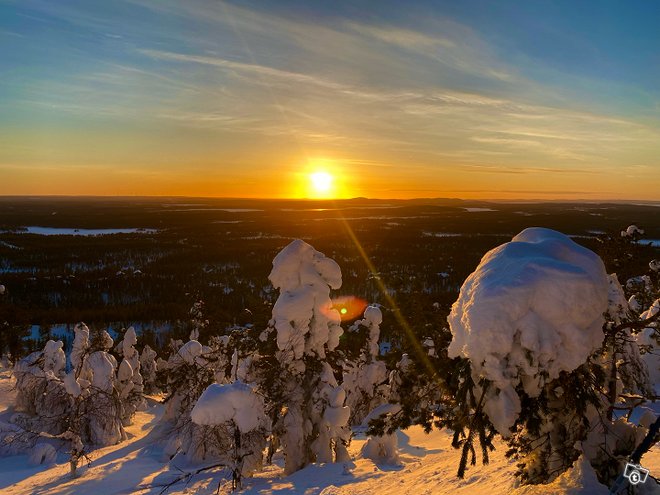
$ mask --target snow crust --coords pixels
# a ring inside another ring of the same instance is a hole
[[[603,314],[608,306],[609,280],[602,261],[595,253],[577,244],[563,234],[546,228],[528,228],[510,241],[488,252],[464,283],[448,318],[453,338],[448,350],[450,357],[465,357],[471,360],[473,378],[477,384],[482,377],[492,382],[487,392],[484,410],[500,433],[506,436],[520,412],[521,404],[515,388],[520,383],[530,397],[538,396],[545,383],[558,377],[561,371],[573,371],[602,343]]]
[[[212,384],[201,395],[191,412],[192,421],[196,424],[200,425],[215,426],[225,424],[233,421],[241,433],[246,433],[266,426],[266,419],[264,413],[264,406],[262,398],[256,394],[251,386],[240,381],[229,384]]]

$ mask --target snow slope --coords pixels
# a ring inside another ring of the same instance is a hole
[[[283,467],[270,467],[251,479],[246,479],[242,494],[275,495],[360,495],[364,494],[467,495],[497,495],[606,494],[607,490],[596,482],[590,470],[573,469],[547,486],[514,488],[513,466],[504,456],[505,447],[499,443],[489,465],[471,467],[463,481],[455,477],[458,459],[457,451],[451,448],[451,435],[443,431],[435,431],[427,435],[419,428],[415,427],[403,432],[398,432],[401,464],[397,466],[378,465],[367,459],[355,459],[366,439],[358,430],[350,448],[353,462],[310,466],[287,477],[283,476]],[[0,458],[0,493],[7,495],[39,494],[46,495],[92,494],[96,495],[133,494],[160,494],[163,486],[182,473],[164,462],[162,449],[154,444],[156,433],[152,428],[162,412],[162,406],[152,400],[147,411],[136,413],[134,425],[127,427],[128,441],[118,445],[99,449],[91,453],[91,466],[82,469],[80,478],[71,479],[65,453],[58,454],[58,463],[49,468],[27,466],[27,456]],[[186,483],[181,481],[165,493],[209,495],[215,493],[220,482],[220,493],[230,493],[227,472],[218,469],[196,475]],[[10,401],[8,372],[0,370],[0,399],[5,405]],[[653,473],[660,473],[660,453],[657,448],[642,461]]]

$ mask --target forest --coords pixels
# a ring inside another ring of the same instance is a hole
[[[196,301],[203,300],[210,336],[237,325],[266,326],[276,295],[266,277],[275,254],[291,240],[300,237],[334,258],[343,268],[343,285],[335,297],[350,296],[384,305],[384,311],[395,311],[382,295],[384,287],[397,305],[417,334],[423,335],[427,325],[442,325],[463,281],[472,272],[483,254],[530,225],[552,228],[573,236],[574,240],[602,255],[611,270],[625,279],[644,270],[644,260],[657,257],[660,221],[656,205],[537,203],[491,203],[455,200],[344,200],[326,201],[194,199],[186,198],[6,198],[0,198],[0,282],[8,288],[0,303],[0,321],[4,322],[3,338],[18,356],[40,347],[55,329],[70,347],[73,325],[82,320],[91,327],[117,329],[135,325],[154,349],[164,348],[170,337],[179,338],[190,332],[189,310]],[[645,230],[644,239],[655,240],[655,247],[643,241],[633,246],[636,254],[624,263],[607,253],[608,239],[617,239],[622,227],[635,223]],[[394,318],[385,318],[382,333],[396,343],[402,336]],[[103,235],[80,235],[83,229],[122,229],[128,232]],[[67,235],[27,233],[31,226],[59,230]]]

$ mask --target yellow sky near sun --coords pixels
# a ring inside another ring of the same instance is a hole
[[[476,199],[657,199],[657,188],[632,174],[566,172],[572,179],[572,187],[566,187],[566,176],[560,173],[539,171],[522,173],[503,170],[473,171],[451,163],[428,167],[415,165],[362,164],[341,158],[333,159],[326,156],[316,158],[291,158],[290,162],[265,161],[269,166],[252,167],[244,163],[231,167],[199,162],[188,166],[143,164],[127,167],[119,167],[107,164],[87,165],[0,166],[0,194],[61,195],[140,195],[320,199],[366,197],[401,199],[421,197],[454,197]],[[326,173],[332,178],[328,191],[314,188],[313,174]],[[637,191],[634,197],[625,192],[631,190]]]

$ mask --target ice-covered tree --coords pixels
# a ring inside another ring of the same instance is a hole
[[[13,438],[22,438],[24,450],[36,443],[35,450],[31,453],[38,458],[43,449],[38,442],[39,438],[46,437],[55,442],[64,442],[69,447],[71,471],[74,475],[80,459],[85,457],[89,445],[111,445],[126,439],[121,419],[122,407],[116,385],[117,360],[108,352],[114,343],[106,331],[93,332],[91,340],[89,327],[81,323],[75,326],[74,344],[70,358],[71,368],[69,372],[65,371],[66,360],[62,342],[48,341],[43,351],[34,353],[18,362],[15,369],[17,380],[17,414],[12,418],[18,430],[10,432]]]
[[[581,453],[574,445],[586,437],[591,422],[590,414],[600,405],[599,388],[602,377],[592,376],[593,368],[585,364],[603,342],[603,313],[607,310],[609,282],[603,263],[596,254],[578,245],[562,234],[547,229],[531,228],[520,233],[507,243],[486,254],[475,271],[465,282],[449,317],[453,338],[448,350],[449,357],[468,358],[478,410],[510,444],[510,453],[519,459],[520,474],[524,482],[546,482],[569,467]]]
[[[613,418],[611,413],[626,394],[639,397],[648,387],[648,378],[643,365],[643,348],[635,343],[634,330],[648,326],[649,320],[630,325],[628,304],[615,277],[608,276],[602,261],[596,254],[578,245],[562,234],[546,229],[533,228],[524,231],[505,244],[487,253],[465,282],[448,318],[452,342],[445,348],[443,331],[433,338],[433,345],[420,344],[411,354],[410,373],[400,369],[390,380],[400,409],[371,421],[372,431],[388,431],[413,424],[451,428],[454,432],[454,446],[461,449],[459,476],[464,474],[468,462],[475,463],[479,443],[483,461],[487,462],[493,436],[498,433],[509,443],[509,454],[518,460],[518,474],[524,483],[542,483],[553,479],[583,454],[597,470],[602,482],[609,478],[608,470],[621,469],[621,462],[645,431]],[[595,452],[605,453],[606,460]]]
[[[68,413],[70,406],[62,381],[64,377],[66,360],[62,342],[56,342],[51,340],[46,343],[44,350],[35,352],[18,361],[14,368],[14,374],[16,378],[16,411],[20,413],[14,420],[22,427],[33,432],[44,432],[52,434],[58,434],[65,430],[64,420]]]

